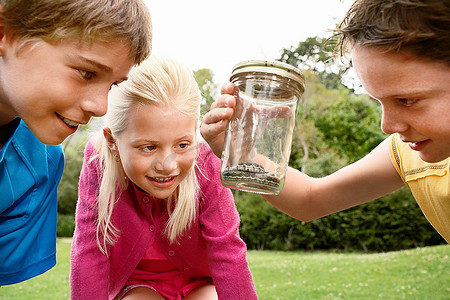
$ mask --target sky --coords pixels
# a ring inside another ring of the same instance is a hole
[[[180,60],[193,70],[204,68],[212,69],[214,76],[214,82],[221,84],[227,81],[234,65],[242,61],[258,59],[274,60],[280,57],[282,49],[297,45],[301,41],[313,36],[327,37],[331,35],[330,31],[342,18],[354,0],[232,0],[226,1],[204,0],[145,0],[152,18],[153,32],[153,53],[158,55],[171,56]]]

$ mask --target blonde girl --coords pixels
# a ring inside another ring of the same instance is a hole
[[[257,298],[246,256],[246,247],[239,235],[239,217],[230,191],[222,186],[218,177],[220,162],[207,145],[199,140],[199,118],[201,98],[198,87],[190,70],[174,59],[158,57],[152,57],[130,72],[128,81],[111,90],[105,129],[87,143],[79,185],[79,200],[76,213],[76,223],[71,258],[71,299],[136,299],[142,297],[149,299],[251,299]]]

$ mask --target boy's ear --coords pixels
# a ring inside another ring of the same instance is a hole
[[[116,145],[114,137],[112,135],[110,128],[106,127],[103,130],[103,134],[107,143],[107,145],[110,150],[113,154],[113,155],[117,155],[118,153],[117,145]]]

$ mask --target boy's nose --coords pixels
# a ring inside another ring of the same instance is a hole
[[[381,123],[381,128],[384,133],[389,134],[397,133],[401,133],[407,130],[408,128],[408,124],[404,121],[402,117],[403,117],[402,114],[394,109],[387,107],[383,107]]]
[[[96,92],[90,93],[82,103],[82,107],[83,111],[88,112],[92,114],[92,116],[99,117],[105,115],[107,111],[107,104],[108,92],[103,92],[105,91],[100,92]]]

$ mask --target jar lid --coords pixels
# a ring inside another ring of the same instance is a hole
[[[231,74],[230,81],[234,78],[240,74],[247,73],[265,73],[277,75],[291,79],[298,83],[299,90],[303,94],[305,86],[305,79],[303,75],[299,69],[293,66],[286,63],[276,61],[258,60],[246,60],[248,61],[243,61],[235,65]]]

